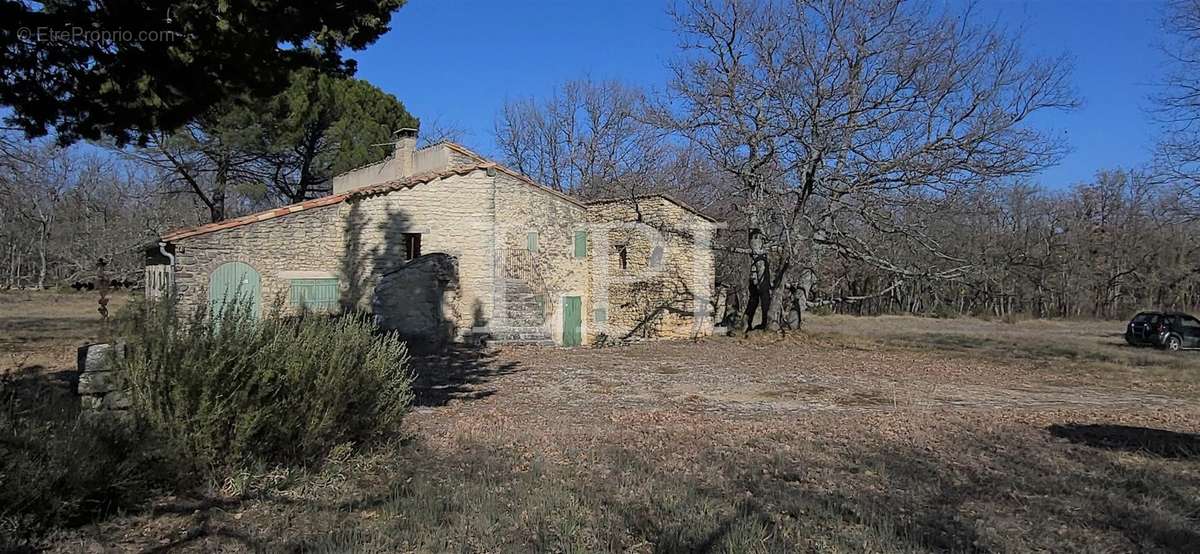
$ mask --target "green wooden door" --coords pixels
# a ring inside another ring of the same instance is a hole
[[[255,318],[261,315],[261,281],[258,272],[252,267],[242,262],[231,262],[220,265],[210,276],[209,291],[210,312],[215,317],[219,317],[227,304],[239,297],[248,303]]]
[[[582,340],[581,326],[582,318],[582,305],[580,297],[569,296],[564,298],[563,307],[563,346],[577,346],[581,344]]]

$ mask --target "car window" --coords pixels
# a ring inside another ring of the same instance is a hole
[[[1160,318],[1159,314],[1143,313],[1139,313],[1133,320],[1134,323],[1143,323],[1156,324]]]
[[[1181,317],[1181,326],[1188,328],[1200,328],[1200,321],[1198,321],[1194,318],[1190,317]]]

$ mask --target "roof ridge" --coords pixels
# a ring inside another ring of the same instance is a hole
[[[464,175],[474,171],[487,168],[489,164],[478,164],[474,166],[456,168],[437,172],[429,172],[365,187],[334,195],[325,196],[229,219],[223,221],[169,231],[160,237],[163,240],[178,240],[264,221],[311,209],[335,205],[347,200],[409,188],[436,180],[455,175]]]
[[[483,163],[469,166],[454,167],[439,171],[433,171],[383,182],[358,188],[344,193],[350,198],[357,198],[376,195],[412,187],[418,184],[422,184],[456,175],[465,175],[478,170],[487,169],[495,165],[491,163]]]
[[[491,162],[495,163],[494,161],[452,140],[444,139],[433,145],[444,145],[452,149],[457,150],[461,153],[474,158],[480,161],[487,162]]]
[[[237,227],[248,224],[271,219],[303,211],[327,206],[339,203],[346,199],[347,193],[325,196],[300,202],[211,223],[171,230],[161,236],[161,240],[176,240]]]

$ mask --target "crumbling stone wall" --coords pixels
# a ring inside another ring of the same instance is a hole
[[[606,311],[606,324],[596,330],[613,339],[676,338],[711,335],[713,327],[710,304],[715,279],[713,255],[709,244],[716,225],[662,196],[589,203],[589,218],[597,228],[607,227],[607,231],[594,242],[608,254],[602,262],[593,265],[592,286]],[[626,267],[621,269],[620,252],[624,248]]]
[[[421,256],[381,277],[373,292],[371,309],[380,328],[398,331],[414,350],[437,349],[455,339],[457,331],[455,309],[459,289],[457,264],[454,258],[445,254],[436,253]]]
[[[80,397],[81,408],[89,413],[101,415],[127,416],[131,403],[129,392],[121,371],[117,366],[118,360],[125,356],[125,346],[122,342],[115,344],[93,344],[80,347],[78,351],[77,364],[79,378],[77,391]]]

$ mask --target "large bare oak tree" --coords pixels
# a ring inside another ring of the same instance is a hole
[[[906,281],[956,277],[969,268],[970,260],[948,254],[927,226],[940,205],[971,189],[1037,171],[1055,162],[1065,150],[1055,138],[1028,125],[1032,116],[1045,110],[1074,108],[1076,101],[1068,84],[1069,64],[1065,58],[1039,59],[1026,55],[1003,29],[977,25],[968,11],[944,10],[925,3],[896,0],[800,0],[771,2],[691,0],[673,10],[684,52],[674,64],[670,93],[659,111],[660,121],[699,147],[729,176],[727,196],[736,208],[744,241],[737,249],[749,265],[746,323],[772,329],[784,324],[784,298],[801,314],[814,302],[837,300],[817,297],[821,261],[833,255],[874,267],[892,276],[875,295]],[[921,256],[894,256],[908,250]],[[926,260],[918,267],[904,260]]]

